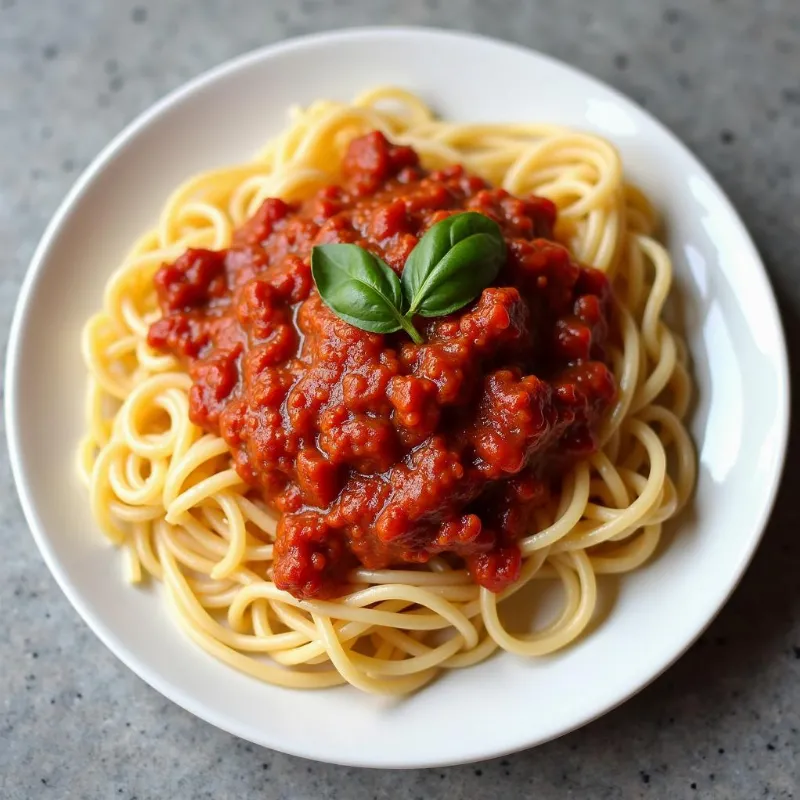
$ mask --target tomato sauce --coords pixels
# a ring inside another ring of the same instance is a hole
[[[413,149],[393,145],[377,132],[353,140],[342,163],[342,185],[326,187],[299,204],[269,198],[235,235],[229,250],[190,250],[158,271],[154,281],[164,316],[149,329],[149,345],[181,357],[191,374],[190,413],[193,423],[226,439],[239,475],[282,514],[275,545],[274,582],[299,598],[331,597],[342,591],[348,571],[359,564],[372,569],[424,563],[436,554],[467,567],[476,582],[497,593],[516,579],[522,562],[517,540],[532,531],[534,511],[548,501],[566,467],[597,449],[597,427],[617,392],[604,352],[610,309],[610,287],[603,273],[576,264],[566,249],[551,240],[557,210],[546,198],[517,198],[456,166],[430,172],[423,170]],[[440,219],[465,210],[481,212],[499,223],[507,242],[508,258],[496,281],[473,302],[450,316],[413,321],[426,340],[417,346],[403,332],[384,336],[363,331],[342,321],[320,300],[308,266],[313,245],[333,242],[356,243],[381,257],[399,273],[421,234]]]

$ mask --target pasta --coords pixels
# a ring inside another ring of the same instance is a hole
[[[643,565],[659,546],[663,525],[684,507],[696,481],[693,447],[683,421],[692,394],[685,344],[661,317],[673,278],[669,255],[655,237],[658,221],[646,197],[624,181],[619,155],[610,144],[596,136],[547,125],[452,123],[438,120],[419,98],[398,88],[377,88],[346,104],[324,100],[291,112],[290,126],[247,163],[207,173],[188,180],[169,197],[156,226],[139,240],[106,286],[103,307],[86,324],[81,347],[89,372],[86,437],[80,445],[79,464],[96,520],[110,540],[125,550],[133,583],[150,576],[162,582],[177,620],[191,639],[217,658],[261,680],[292,688],[321,688],[346,683],[371,693],[405,694],[419,689],[445,670],[471,667],[499,649],[521,656],[540,656],[562,649],[582,634],[596,609],[598,575],[626,573]],[[226,441],[189,421],[190,376],[174,357],[153,350],[147,343],[148,328],[160,315],[152,280],[157,269],[193,246],[220,250],[268,197],[298,198],[335,181],[344,150],[353,137],[374,130],[415,149],[428,169],[457,164],[518,196],[533,194],[551,199],[559,209],[555,235],[579,261],[605,272],[614,287],[614,322],[609,357],[619,393],[600,430],[601,449],[569,470],[554,500],[536,512],[536,529],[518,543],[524,559],[519,579],[498,595],[474,583],[466,570],[437,555],[423,566],[353,570],[346,594],[334,599],[299,599],[277,588],[271,578],[277,515],[243,480],[233,466]],[[534,632],[514,633],[503,620],[503,602],[534,580],[561,583],[563,605],[557,617]]]

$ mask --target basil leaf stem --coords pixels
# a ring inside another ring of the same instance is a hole
[[[409,317],[403,316],[401,319],[401,325],[403,329],[416,344],[423,344],[424,340],[422,336],[415,327]]]

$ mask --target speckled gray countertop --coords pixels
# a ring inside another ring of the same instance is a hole
[[[580,731],[532,751],[479,765],[430,771],[364,771],[315,764],[254,747],[195,719],[146,686],[107,651],[72,610],[41,561],[21,515],[3,448],[0,469],[0,793],[1,799],[64,798],[143,800],[234,797],[413,800],[435,798],[800,798],[800,507],[786,481],[765,540],[740,589],[701,641],[659,681],[620,709]],[[164,93],[211,66],[248,49],[300,33],[366,23],[415,23],[464,28],[524,43],[582,67],[641,102],[682,137],[717,176],[745,218],[765,258],[780,299],[790,343],[800,345],[800,61],[800,0],[335,0],[0,0],[0,345],[3,351],[18,289],[38,237],[71,183],[112,135]],[[800,464],[800,448],[791,445],[787,471],[792,481]]]

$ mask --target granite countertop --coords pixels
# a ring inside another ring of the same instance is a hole
[[[61,798],[145,800],[238,797],[416,800],[420,798],[800,798],[800,513],[786,484],[759,554],[733,599],[697,645],[658,681],[624,706],[582,730],[534,750],[479,765],[427,771],[365,771],[316,764],[251,746],[189,715],[145,685],[107,651],[72,610],[40,559],[21,515],[3,445],[0,461],[0,609],[0,796],[6,800]],[[71,183],[112,135],[164,93],[211,66],[251,48],[302,33],[365,23],[417,23],[470,29],[523,43],[580,66],[641,102],[686,141],[722,183],[747,222],[765,258],[781,303],[790,344],[800,344],[800,61],[800,1],[785,0],[349,0],[0,0],[0,345],[4,349],[19,286],[39,235]],[[800,450],[790,446],[788,474],[797,469]]]

